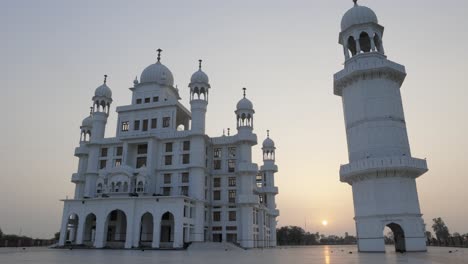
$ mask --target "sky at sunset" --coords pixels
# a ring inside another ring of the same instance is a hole
[[[227,1],[206,0],[190,1],[126,1],[0,0],[0,67],[2,123],[0,137],[0,227],[4,233],[17,233],[42,238],[51,237],[59,230],[63,205],[60,199],[73,196],[74,184],[70,182],[72,173],[76,172],[78,161],[72,154],[79,142],[81,122],[88,114],[95,88],[102,84],[104,73],[109,75],[107,83],[113,92],[113,102],[105,136],[114,136],[116,128],[115,106],[130,104],[132,80],[147,66],[156,61],[156,49],[163,49],[161,61],[172,71],[184,105],[188,107],[190,75],[198,68],[198,59],[203,59],[203,69],[209,75],[211,86],[207,117],[207,135],[220,136],[225,128],[235,132],[235,107],[242,94],[242,87],[247,87],[247,97],[255,104],[255,130],[260,143],[252,149],[255,161],[261,165],[261,144],[268,128],[277,145],[276,158],[279,169],[275,179],[279,190],[276,202],[280,213],[278,226],[298,225],[312,232],[342,235],[346,232],[355,234],[351,185],[339,182],[339,166],[348,162],[346,138],[341,98],[333,95],[333,74],[343,68],[344,57],[342,48],[338,43],[341,17],[353,4],[351,0],[304,1],[249,0]],[[358,2],[373,9],[384,27],[383,45],[389,59],[405,66],[408,74],[401,90],[411,150],[414,157],[427,159],[429,171],[417,180],[420,205],[427,227],[430,231],[432,218],[443,217],[451,232],[468,233],[468,175],[465,166],[468,162],[468,87],[466,83],[468,68],[468,0],[391,0],[363,0]]]

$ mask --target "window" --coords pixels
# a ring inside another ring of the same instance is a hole
[[[127,121],[125,121],[121,123],[121,131],[125,131],[124,132],[129,130],[129,122]]]
[[[236,195],[236,190],[229,190],[228,195],[228,202],[231,203],[235,203]]]
[[[221,168],[221,160],[214,160],[214,169],[216,170],[220,170]]]
[[[102,193],[102,183],[99,183],[97,186],[97,191],[95,191],[99,194]]]
[[[190,149],[190,141],[184,141],[183,144],[183,151],[189,151]]]
[[[171,182],[171,174],[164,174],[164,184],[170,184]]]
[[[229,187],[233,187],[236,186],[236,178],[234,177],[229,177],[228,180],[228,185]]]
[[[236,221],[236,211],[229,211],[228,213],[228,217],[229,221]]]
[[[114,164],[115,167],[117,167],[121,165],[122,161],[121,159],[115,159]]]
[[[213,191],[213,200],[220,200],[220,191]]]
[[[145,98],[144,101],[146,103],[150,103],[150,98],[148,97],[149,98]]]
[[[136,168],[140,168],[144,166],[146,166],[146,157],[137,157],[136,162]]]
[[[235,160],[230,159],[229,161],[228,159],[228,172],[235,172]]]
[[[148,119],[144,119],[142,125],[142,131],[147,131],[148,129]]]
[[[102,148],[101,151],[101,157],[107,157],[108,149],[106,148]]]
[[[235,158],[236,156],[236,148],[234,147],[229,147],[228,150],[229,158]]]
[[[153,118],[152,120],[151,118],[151,128],[153,129],[157,128],[157,118]]]
[[[190,155],[188,154],[183,154],[182,157],[182,163],[185,164],[189,164],[190,162]]]
[[[212,231],[222,231],[222,226],[213,226],[212,229]],[[220,242],[219,240],[218,242]]]
[[[139,181],[137,185],[136,192],[144,192],[144,186],[142,181]]]
[[[217,211],[218,212],[213,212],[213,220],[214,222],[218,222],[221,221],[221,212]]]
[[[181,182],[184,183],[188,183],[189,181],[189,173],[187,172],[183,173],[182,174]]]
[[[226,230],[229,231],[233,231],[237,230],[237,226],[226,226]]]
[[[136,99],[136,104],[141,104],[142,103],[142,99],[140,98],[141,99]]]
[[[214,151],[214,158],[221,158],[222,149],[220,148],[215,148]]]
[[[170,196],[171,194],[171,187],[163,187],[163,195],[166,196]]]
[[[106,168],[106,160],[100,160],[100,164],[99,168],[102,169]]]
[[[221,178],[213,178],[213,187],[220,187],[221,185]]]
[[[262,205],[263,203],[263,195],[259,195],[259,201]]]
[[[116,150],[116,156],[122,156],[123,151],[123,147],[117,147]]]
[[[188,196],[189,191],[189,187],[187,186],[182,186],[181,189],[181,195]]]
[[[137,154],[147,154],[147,144],[141,144],[137,146]]]
[[[157,96],[156,96],[152,98],[153,100],[153,102],[158,102],[159,101],[159,97]]]
[[[173,143],[171,142],[167,143],[165,145],[165,152],[172,152],[173,150]]]
[[[172,165],[172,155],[166,155],[165,158],[165,165]]]
[[[140,128],[140,121],[139,120],[135,120],[134,123],[134,130],[139,130]]]
[[[165,128],[170,126],[170,117],[163,117],[163,127]]]

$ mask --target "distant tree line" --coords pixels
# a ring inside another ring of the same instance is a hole
[[[455,232],[451,235],[447,226],[440,216],[433,219],[432,229],[434,230],[435,238],[430,231],[426,231],[426,241],[427,245],[434,246],[440,246],[461,247],[468,247],[468,233],[462,234]]]
[[[0,227],[0,247],[22,247],[43,246],[48,246],[53,244],[57,241],[54,239],[34,239],[30,237],[11,234],[4,234]]]
[[[356,238],[345,233],[344,237],[332,235],[327,236],[323,234],[306,232],[305,230],[300,227],[296,226],[285,226],[277,229],[277,244],[280,245],[337,245],[352,244],[356,244]]]

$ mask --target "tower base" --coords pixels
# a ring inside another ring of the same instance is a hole
[[[390,215],[370,217],[356,217],[357,236],[358,238],[358,248],[359,252],[385,252],[384,233],[384,229],[386,226],[391,229],[394,237],[395,245],[395,251],[400,252],[423,252],[427,251],[426,244],[426,240],[424,232],[424,224],[420,215],[405,215]]]

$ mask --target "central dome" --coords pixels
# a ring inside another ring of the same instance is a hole
[[[170,70],[165,66],[158,61],[154,64],[150,65],[144,69],[140,77],[140,83],[151,83],[153,82],[162,85],[173,87],[174,83],[174,79],[172,74]]]
[[[341,21],[341,30],[344,31],[354,25],[368,23],[378,23],[378,20],[376,15],[373,10],[367,7],[355,4],[354,6],[345,13]]]

